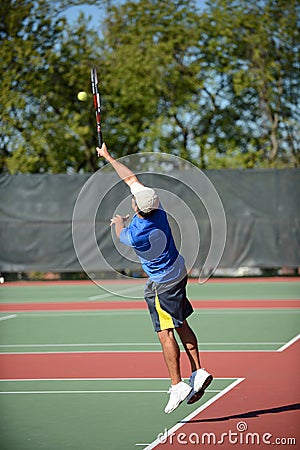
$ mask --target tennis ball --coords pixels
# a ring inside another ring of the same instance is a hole
[[[84,91],[80,91],[77,96],[78,100],[82,101],[86,101],[88,97],[87,93]]]

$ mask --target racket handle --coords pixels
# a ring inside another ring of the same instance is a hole
[[[100,148],[102,147],[103,141],[102,136],[102,132],[100,131],[98,131],[98,143]]]

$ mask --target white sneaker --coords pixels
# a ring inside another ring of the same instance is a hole
[[[186,383],[182,381],[175,385],[172,385],[168,392],[170,395],[169,401],[164,410],[164,412],[168,414],[172,412],[185,400],[192,390],[192,387],[186,384]]]
[[[206,389],[212,381],[213,380],[213,376],[207,372],[204,368],[202,368],[192,373],[192,375],[189,381],[191,388],[192,386],[192,391],[188,397],[187,400],[187,404],[191,404],[199,400],[204,394]]]

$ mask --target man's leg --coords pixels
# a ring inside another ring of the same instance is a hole
[[[169,391],[170,397],[168,402],[165,408],[165,413],[170,413],[176,409],[188,396],[192,390],[189,385],[182,381],[181,377],[180,368],[180,350],[177,342],[175,338],[173,329],[166,329],[158,332],[158,336],[162,346],[163,354],[170,375],[171,381],[171,387]]]
[[[201,368],[199,353],[197,339],[193,331],[188,324],[185,319],[181,327],[175,328],[181,340],[186,352],[190,362],[192,372],[193,372]]]
[[[171,384],[175,385],[181,381],[180,364],[180,350],[177,342],[175,338],[173,329],[165,329],[167,330],[162,330],[158,332],[158,336],[162,347],[163,354],[169,373],[171,380]]]
[[[181,327],[176,328],[177,333],[178,333],[183,344],[187,354],[190,361],[192,374],[190,378],[190,384],[193,388],[193,390],[188,397],[187,403],[191,404],[199,400],[204,394],[206,389],[209,385],[213,379],[212,375],[207,372],[204,368],[201,368],[198,346],[197,339],[193,331],[185,320]]]

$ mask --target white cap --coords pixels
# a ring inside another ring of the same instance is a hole
[[[159,199],[155,191],[151,188],[146,187],[141,184],[137,182],[136,182],[131,185],[130,190],[131,188],[131,193],[134,195],[136,203],[140,211],[145,212],[143,213],[148,213],[155,209],[157,209],[159,205]]]

